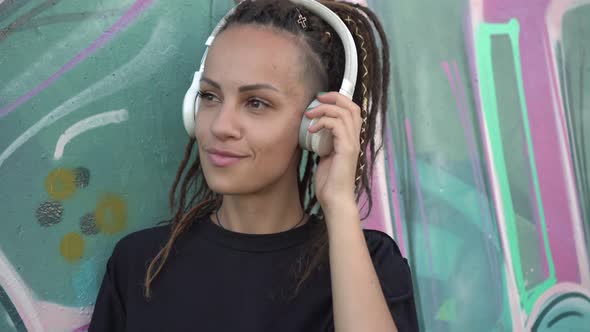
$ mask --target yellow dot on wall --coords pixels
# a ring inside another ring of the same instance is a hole
[[[106,194],[98,201],[95,213],[96,223],[99,230],[106,234],[115,234],[125,229],[127,222],[127,204],[122,198],[114,194]]]
[[[69,169],[61,168],[57,168],[48,174],[45,180],[45,188],[48,194],[54,199],[59,200],[63,200],[68,198],[74,194],[76,190],[75,178],[75,174],[73,170]]]
[[[83,255],[84,251],[84,240],[80,234],[72,232],[65,235],[62,239],[60,245],[60,253],[67,261],[72,262],[78,261]]]

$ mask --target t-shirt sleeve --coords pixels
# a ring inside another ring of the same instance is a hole
[[[399,332],[412,332],[419,331],[412,280],[412,276],[408,262],[402,255],[399,248],[393,239],[388,235],[382,232],[371,230],[367,231],[367,242],[369,250],[389,308],[391,312]]]
[[[94,310],[88,330],[88,332],[101,332],[106,331],[111,332],[124,331],[125,327],[125,311],[121,295],[116,283],[117,279],[115,273],[117,272],[115,267],[113,255],[108,261],[106,269],[98,295],[95,304]]]

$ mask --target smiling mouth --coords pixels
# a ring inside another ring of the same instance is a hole
[[[227,167],[233,165],[246,157],[242,156],[236,156],[219,153],[213,152],[207,152],[207,155],[208,159],[214,166],[219,167]]]

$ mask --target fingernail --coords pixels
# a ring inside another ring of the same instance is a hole
[[[328,92],[322,92],[324,91],[320,92],[316,95],[320,96],[324,95]]]

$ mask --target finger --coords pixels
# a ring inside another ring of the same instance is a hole
[[[356,104],[353,100],[338,92],[335,91],[316,96],[319,102],[326,104],[332,104],[343,108],[349,110],[354,114],[358,114],[360,117],[361,110],[360,106]]]
[[[323,104],[311,110],[306,112],[305,115],[309,118],[319,118],[324,117],[339,118],[343,120],[346,127],[350,134],[353,135],[360,133],[360,127],[357,126],[354,117],[349,110],[343,109],[335,105]]]
[[[348,130],[346,130],[342,118],[323,117],[319,119],[313,125],[308,128],[309,132],[314,133],[319,131],[323,129],[327,129],[331,131],[334,138],[334,145],[336,150],[341,152],[348,151],[355,154],[355,151],[360,151],[360,144],[357,138],[350,134]]]

